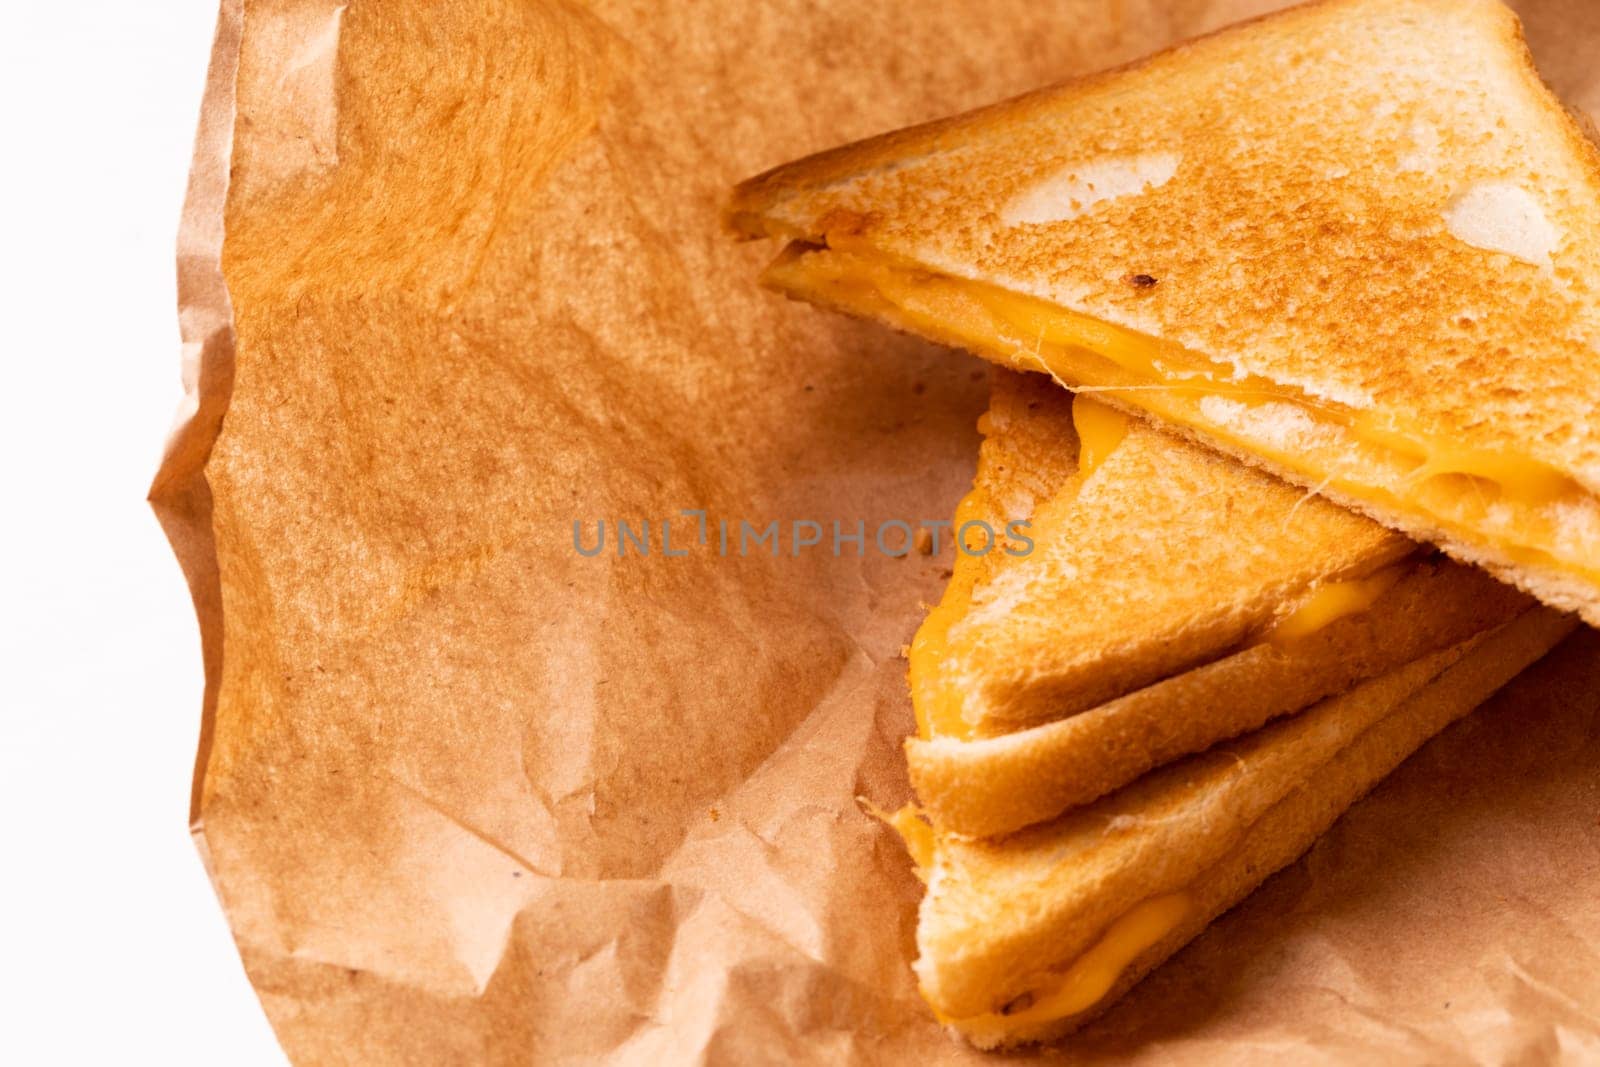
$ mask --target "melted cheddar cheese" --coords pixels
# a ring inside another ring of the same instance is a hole
[[[978,350],[1019,369],[1045,372],[1067,385],[1092,383],[1098,395],[1147,410],[1168,421],[1197,428],[1231,448],[1265,457],[1280,468],[1353,497],[1426,515],[1432,525],[1465,542],[1486,545],[1515,563],[1557,568],[1600,584],[1600,568],[1563,548],[1559,511],[1543,504],[1593,501],[1588,491],[1561,471],[1525,456],[1487,452],[1422,434],[1375,413],[1350,409],[1236,370],[1178,345],[990,285],[898,265],[847,242],[802,267],[825,286],[845,294],[848,307],[881,309],[926,336]],[[1243,405],[1247,414],[1266,405],[1289,405],[1316,426],[1334,433],[1340,452],[1323,451],[1315,464],[1293,443],[1241,430],[1236,419],[1213,417],[1197,403],[1213,398]],[[1498,501],[1518,506],[1515,535],[1487,531],[1485,518]],[[1362,467],[1351,467],[1345,459],[1358,456]]]
[[[1302,639],[1325,628],[1337,619],[1365,611],[1402,578],[1409,569],[1409,564],[1403,563],[1384,568],[1366,577],[1322,583],[1291,613],[1274,626],[1268,635],[1268,640],[1275,645],[1286,645]]]
[[[1085,479],[1094,472],[1126,437],[1129,429],[1129,418],[1126,414],[1081,392],[1073,397],[1072,416],[1079,443],[1079,472]]]
[[[935,832],[914,804],[906,804],[891,814],[875,809],[868,809],[877,817],[887,824],[900,838],[915,866],[918,877],[925,882],[933,865],[937,843]]]
[[[942,1022],[977,1027],[1043,1023],[1076,1015],[1094,1006],[1108,994],[1126,968],[1144,952],[1165,938],[1191,912],[1192,902],[1185,893],[1177,892],[1146,899],[1115,920],[1091,947],[1079,956],[1066,970],[1037,989],[1012,1000],[1002,1011],[957,1020],[937,1012]],[[938,846],[936,833],[914,805],[908,803],[891,814],[863,801],[869,813],[889,826],[899,836],[915,866],[918,878],[926,883],[934,865]]]
[[[1058,977],[1041,988],[1012,1001],[1003,1011],[955,1019],[935,1010],[942,1023],[959,1025],[962,1029],[1007,1032],[1021,1026],[1036,1026],[1075,1016],[1091,1008],[1104,999],[1127,968],[1146,951],[1161,942],[1191,913],[1193,905],[1187,893],[1177,892],[1147,899],[1117,918],[1099,938]]]

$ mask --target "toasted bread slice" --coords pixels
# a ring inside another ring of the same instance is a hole
[[[1439,730],[1470,710],[1575,628],[1576,620],[1536,607],[1501,628],[1392,672],[1232,743],[1168,766],[1094,805],[1011,837],[980,841],[938,835],[924,873],[929,887],[918,917],[916,970],[923,993],[941,1019],[984,1049],[1052,1039],[1084,1023],[1277,870],[1294,860],[1360,796]]]
[[[1286,478],[1494,572],[1553,605],[1600,617],[1600,263],[1600,155],[1536,75],[1514,16],[1496,0],[1328,0],[1250,22],[1111,72],[1057,86],[966,115],[821,154],[752,179],[736,190],[729,218],[742,233],[793,241],[766,280],[795,295],[839,304],[1020,368],[1042,370]]]
[[[927,816],[947,830],[981,836],[1010,832],[1101,796],[1151,769],[1498,625],[1531,607],[1531,599],[1478,570],[1416,553],[1414,545],[1367,520],[1146,425],[1131,423],[1089,442],[1094,467],[1080,464],[1073,416],[1094,402],[1073,399],[1042,375],[995,374],[973,491],[958,505],[957,525],[980,520],[995,530],[1029,519],[1030,554],[958,555],[948,592],[913,640],[909,675],[921,730],[906,746],[912,780]]]

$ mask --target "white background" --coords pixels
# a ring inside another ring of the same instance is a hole
[[[0,456],[2,460],[0,627],[0,1063],[284,1064],[248,982],[185,825],[203,688],[199,641],[183,578],[144,499],[180,396],[173,245],[216,12],[216,0],[47,0],[9,6],[0,40],[0,187],[0,267]]]
[[[4,456],[0,690],[0,1063],[284,1064],[248,982],[187,831],[187,806],[203,688],[198,635],[183,579],[144,498],[181,395],[174,273],[175,233],[216,13],[216,0],[80,0],[9,5],[0,46],[0,188],[3,192],[0,456]]]

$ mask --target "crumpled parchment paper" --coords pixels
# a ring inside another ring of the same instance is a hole
[[[207,688],[193,805],[193,831],[264,1007],[290,1056],[304,1063],[594,1062],[829,1063],[978,1062],[931,1022],[908,972],[918,886],[897,843],[853,798],[894,806],[907,796],[899,742],[912,726],[899,651],[942,586],[949,553],[889,558],[872,543],[882,524],[947,518],[971,475],[986,385],[977,361],[775,298],[753,284],[771,249],[728,241],[717,214],[732,182],[794,156],[1105,66],[1274,4],[1144,0],[715,4],[481,0],[379,4],[299,0],[224,0],[178,257],[188,404],[151,495],[188,574],[204,631]],[[1439,1063],[1600,1058],[1600,638],[1584,632],[1410,762],[1299,864],[1277,877],[1054,1058],[1298,1063],[1386,1055]],[[1558,92],[1600,111],[1600,6],[1528,0],[1529,39]],[[650,523],[652,554],[616,555],[616,522]],[[738,554],[737,531],[776,521],[783,543]],[[821,544],[793,552],[795,522],[821,526]]]

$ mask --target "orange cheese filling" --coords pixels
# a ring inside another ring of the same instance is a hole
[[[1414,467],[1407,477],[1414,484],[1445,474],[1461,474],[1484,480],[1508,498],[1536,504],[1580,488],[1572,480],[1544,464],[1526,458],[1470,449],[1442,441],[1427,441],[1382,427],[1372,416],[1313,401],[1301,393],[1252,376],[1238,377],[1231,369],[1185,349],[1027,297],[951,279],[948,284],[973,286],[981,303],[1005,323],[1018,327],[1054,348],[1085,348],[1136,374],[1181,394],[1224,397],[1254,404],[1277,401],[1311,410],[1315,417],[1344,425],[1361,438],[1378,443],[1410,459]],[[1046,371],[1053,370],[1042,348],[1037,358]]]
[[[914,863],[918,877],[925,882],[933,864],[937,844],[934,830],[913,804],[907,804],[890,814],[874,808],[868,810],[896,832]]]
[[[1079,443],[1079,461],[1080,473],[1085,479],[1094,472],[1126,437],[1129,429],[1129,417],[1124,412],[1100,402],[1085,394],[1074,396],[1072,407],[1072,416]]]
[[[909,675],[919,736],[926,738],[934,736],[971,737],[973,732],[962,713],[962,699],[959,685],[941,665],[948,653],[948,629],[968,613],[974,587],[981,572],[976,558],[958,552],[951,577],[940,603],[930,611],[913,638],[908,655]],[[988,508],[987,495],[975,487],[958,502],[952,528],[959,531],[966,522],[987,517]]]
[[[1177,892],[1146,899],[1115,920],[1091,947],[1076,959],[1057,979],[1007,1006],[1007,1010],[967,1017],[953,1018],[935,1010],[941,1024],[956,1024],[964,1029],[1009,1031],[1020,1026],[1036,1026],[1075,1016],[1095,1006],[1108,994],[1126,969],[1141,955],[1167,937],[1190,914],[1193,904],[1187,893]]]
[[[804,265],[829,288],[846,291],[848,306],[884,308],[911,327],[931,337],[984,352],[1020,369],[1045,372],[1069,385],[1081,385],[1180,424],[1193,426],[1239,450],[1262,455],[1281,467],[1355,497],[1400,505],[1423,514],[1460,541],[1488,545],[1515,562],[1553,567],[1600,584],[1600,570],[1584,559],[1557,551],[1556,521],[1540,506],[1554,501],[1592,501],[1592,495],[1568,475],[1529,457],[1473,449],[1395,427],[1373,413],[1354,411],[1253,376],[1240,376],[1229,367],[1175,344],[985,284],[897,265],[877,255],[847,247],[816,266]],[[1199,411],[1197,401],[1215,397],[1256,409],[1267,404],[1288,404],[1373,458],[1377,466],[1401,474],[1398,482],[1341,472],[1330,479],[1299,450],[1244,433]],[[1483,531],[1478,525],[1496,500],[1522,507],[1515,520],[1528,532],[1515,540]]]
[[[1267,640],[1276,645],[1287,645],[1311,635],[1343,617],[1366,611],[1410,570],[1409,563],[1401,563],[1380,570],[1367,577],[1323,583],[1290,614],[1277,623],[1267,635]]]
[[[1116,919],[1098,940],[1057,977],[1040,989],[1013,1001],[1005,1011],[955,1019],[934,1010],[942,1023],[976,1027],[1043,1023],[1080,1014],[1105,998],[1127,967],[1148,949],[1161,941],[1189,915],[1193,903],[1186,893],[1174,892],[1145,900]],[[916,868],[918,878],[926,883],[937,852],[937,834],[914,805],[908,804],[890,814],[868,804],[868,811],[889,826],[901,839]]]

